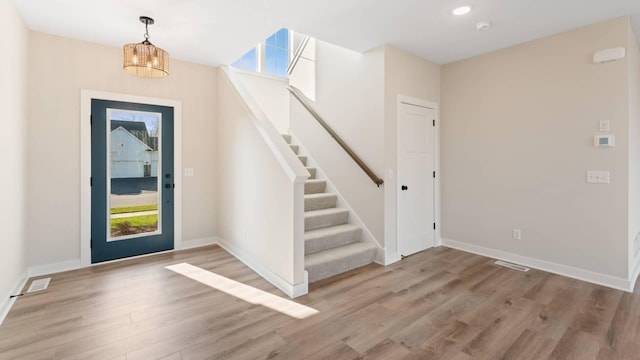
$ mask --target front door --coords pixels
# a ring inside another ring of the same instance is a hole
[[[417,104],[399,103],[397,130],[397,238],[398,255],[407,256],[434,246],[435,241],[434,218],[435,211],[434,202],[434,126],[435,110]]]
[[[91,166],[92,178],[91,207],[91,259],[93,263],[173,249],[174,239],[174,229],[173,112],[173,107],[92,99],[91,106]]]

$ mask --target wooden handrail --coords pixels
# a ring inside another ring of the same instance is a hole
[[[369,177],[378,187],[384,183],[384,180],[378,177],[350,147],[344,142],[322,118],[310,105],[305,96],[297,89],[290,85],[286,88],[307,110],[329,134],[347,153]]]

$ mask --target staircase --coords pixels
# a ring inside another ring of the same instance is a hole
[[[375,245],[361,241],[362,231],[360,227],[348,223],[349,210],[337,207],[337,194],[325,192],[326,180],[316,179],[316,168],[306,167],[311,175],[305,184],[304,206],[305,212],[304,220],[305,224],[305,269],[307,270],[310,283],[342,273],[374,262],[377,249]],[[299,146],[291,144],[291,135],[282,135],[285,140],[303,164],[307,167],[307,157],[299,154]]]

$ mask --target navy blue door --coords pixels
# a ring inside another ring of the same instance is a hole
[[[92,177],[91,253],[92,263],[105,261],[173,249],[174,237],[174,187],[173,150],[174,146],[173,131],[173,108],[162,106],[92,99],[91,109]]]

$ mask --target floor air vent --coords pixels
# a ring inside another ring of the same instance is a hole
[[[498,265],[510,268],[516,270],[524,272],[528,272],[530,269],[526,267],[519,265],[506,262],[497,260],[499,261],[495,261],[495,264]]]
[[[47,289],[48,286],[50,282],[51,278],[45,278],[41,279],[33,280],[27,291],[27,293],[29,293],[43,290]]]

